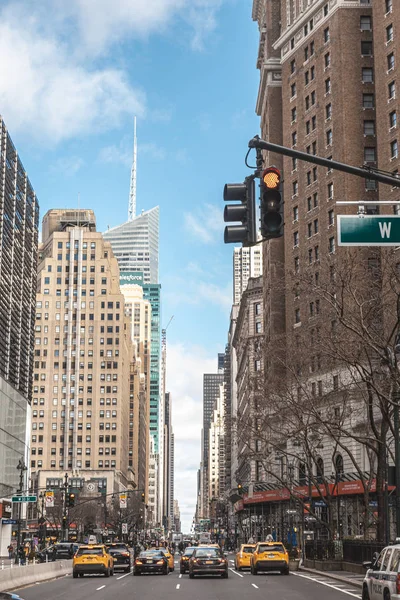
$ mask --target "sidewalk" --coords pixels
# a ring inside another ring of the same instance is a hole
[[[350,572],[348,571],[322,571],[314,569],[301,566],[300,569],[301,572],[306,572],[317,576],[326,578],[342,582],[357,587],[361,589],[364,578],[364,575]]]

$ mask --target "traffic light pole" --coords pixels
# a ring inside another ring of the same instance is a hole
[[[395,187],[400,187],[400,177],[395,176],[376,171],[368,167],[356,167],[347,164],[299,151],[263,140],[259,136],[255,136],[248,142],[248,147],[258,150],[266,150],[315,164],[332,169],[337,170],[360,177],[372,180]]]
[[[66,473],[65,476],[64,480],[63,493],[64,493],[63,500],[63,505],[62,528],[62,541],[65,541],[67,530],[68,532],[68,526],[67,522],[68,518],[67,511],[68,486],[68,473]]]

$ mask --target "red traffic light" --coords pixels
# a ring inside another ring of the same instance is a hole
[[[279,187],[281,180],[281,174],[280,170],[275,167],[269,167],[263,171],[262,180],[265,186],[269,189],[275,189]]]

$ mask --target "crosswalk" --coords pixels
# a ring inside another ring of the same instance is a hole
[[[338,580],[334,580],[331,578],[313,574],[307,573],[303,573],[294,572],[292,575],[303,578],[308,579],[317,583],[337,590],[345,594],[355,598],[361,599],[362,597],[361,589],[352,586],[351,581],[347,582],[342,582]]]

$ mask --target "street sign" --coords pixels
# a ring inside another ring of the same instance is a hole
[[[54,507],[54,491],[46,491],[45,494],[45,504],[47,508],[51,508]]]
[[[11,519],[2,519],[2,524],[5,525],[13,525],[17,524],[17,520]]]
[[[127,494],[125,493],[120,493],[119,495],[120,509],[128,508],[127,507]]]
[[[400,215],[393,216],[375,215],[352,216],[348,215],[338,215],[337,220],[337,224],[338,246],[400,246]]]
[[[27,502],[36,502],[37,500],[37,496],[13,496],[12,498],[12,502],[18,503]]]
[[[122,534],[127,534],[128,532],[128,524],[126,523],[122,523]]]
[[[293,509],[290,509],[286,510],[286,513],[289,514],[296,514],[297,512],[297,510]]]

